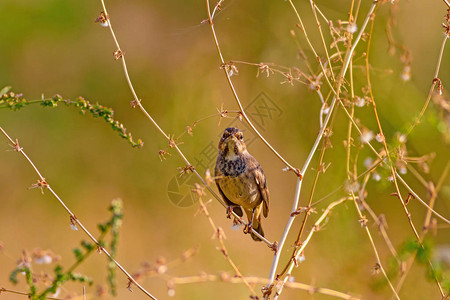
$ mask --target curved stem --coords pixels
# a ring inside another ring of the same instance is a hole
[[[338,94],[333,97],[329,111],[322,127],[308,156],[300,173],[303,177],[308,168],[322,138],[337,102],[339,98],[339,93],[343,80],[348,68],[355,49],[358,44],[371,16],[378,4],[378,1],[374,1],[368,12],[360,31],[351,48],[347,50],[343,67],[339,75],[336,90]],[[274,256],[269,275],[269,281],[267,288],[270,290],[274,280],[276,271],[284,244],[296,215],[292,214],[297,210],[301,188],[302,181],[298,179],[291,213],[279,242],[276,252]]]
[[[227,82],[231,90],[244,119],[248,123],[251,128],[266,146],[290,169],[288,170],[294,171],[298,176],[298,170],[291,165],[287,160],[282,157],[260,133],[248,117],[244,109],[239,97],[233,84],[230,76],[227,71],[226,67],[223,67],[224,73],[226,77]],[[208,13],[208,18],[215,45],[220,59],[221,65],[224,66],[225,62],[218,40],[215,30],[214,26],[213,19],[211,12],[209,0],[206,0],[206,4]]]
[[[157,298],[155,297],[138,283],[119,262],[114,259],[111,255],[99,242],[88,230],[68,207],[54,190],[50,186],[40,172],[36,166],[27,155],[19,145],[18,140],[14,141],[6,132],[0,125],[0,130],[3,134],[10,142],[14,146],[14,150],[20,153],[28,162],[33,168],[39,177],[41,185],[38,186],[41,188],[47,188],[50,192],[64,208],[70,216],[71,224],[78,225],[82,230],[97,246],[100,253],[104,253],[123,273],[127,276],[128,280],[138,287],[142,292],[152,299],[156,300]]]
[[[441,64],[445,46],[446,42],[449,38],[448,36],[444,36],[443,42],[442,42],[438,58],[438,60],[432,83],[426,100],[424,105],[421,110],[418,116],[411,125],[405,134],[407,137],[412,131],[420,122],[431,100],[432,96],[437,84],[438,84],[438,77]]]
[[[219,202],[222,206],[226,208],[227,206],[221,198],[214,191],[206,182],[201,175],[197,172],[193,166],[185,156],[176,143],[173,138],[166,134],[162,128],[158,124],[151,116],[143,106],[135,91],[129,75],[126,63],[125,56],[124,52],[122,51],[111,24],[111,22],[105,6],[104,0],[100,0],[102,4],[103,9],[106,16],[106,20],[117,49],[114,53],[119,53],[118,59],[121,59],[124,72],[128,85],[132,93],[134,99],[133,104],[139,107],[139,108],[144,114],[164,137],[169,142],[169,146],[175,149],[184,162],[197,177],[201,182],[208,190]],[[263,241],[268,245],[271,246],[273,245],[266,238],[262,237],[259,233],[252,229],[252,233],[259,237]],[[231,214],[243,224],[246,224],[246,222],[234,212]]]
[[[296,263],[299,259],[299,257],[306,247],[311,239],[314,233],[318,231],[322,222],[323,222],[330,213],[334,207],[350,199],[346,198],[343,198],[330,204],[324,211],[314,224],[311,230],[306,238],[303,242],[301,246],[297,250],[295,257],[290,260],[290,263],[287,269],[286,275],[283,280],[281,285],[278,290],[275,295],[273,300],[278,299],[285,284],[290,276],[292,270]]]

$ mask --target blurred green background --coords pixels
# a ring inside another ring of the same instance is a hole
[[[173,203],[167,195],[183,163],[174,151],[161,162],[157,152],[168,144],[139,110],[130,108],[132,97],[125,80],[120,62],[113,59],[114,45],[109,31],[94,22],[102,9],[100,1],[76,1],[44,0],[24,1],[2,0],[0,4],[0,88],[9,85],[29,100],[61,94],[65,98],[83,97],[114,109],[116,118],[137,138],[142,138],[145,144],[141,150],[134,149],[118,136],[102,120],[79,114],[74,107],[43,108],[36,104],[15,112],[0,108],[0,125],[21,144],[50,184],[88,229],[96,233],[96,224],[109,218],[108,207],[112,199],[121,198],[125,204],[118,259],[133,274],[143,262],[154,263],[161,255],[169,261],[175,260],[187,249],[197,247],[198,253],[186,262],[168,266],[168,275],[185,276],[206,273],[233,272],[217,248],[212,229],[196,203],[182,207]],[[131,79],[144,106],[167,133],[177,135],[196,120],[215,113],[221,105],[230,110],[237,108],[222,71],[209,27],[200,23],[207,15],[204,1],[114,1],[106,1],[114,29],[126,56]],[[403,65],[398,54],[389,55],[385,31],[391,4],[381,5],[377,13],[371,52],[372,75],[374,94],[388,141],[409,124],[421,109],[431,84],[443,35],[441,25],[446,11],[444,2],[411,0],[399,3],[393,35],[412,53],[411,81],[401,81]],[[62,257],[61,265],[68,266],[75,261],[71,252],[85,236],[79,231],[70,230],[69,217],[50,194],[27,189],[37,178],[30,166],[3,139],[0,145],[0,239],[4,247],[0,254],[0,286],[25,291],[24,279],[15,287],[7,279],[23,249],[30,251],[35,248],[50,249]],[[296,281],[346,292],[368,299],[387,299],[391,293],[386,285],[374,290],[374,283],[382,277],[371,273],[375,260],[368,239],[361,227],[353,204],[349,202],[335,209],[323,230],[316,233],[305,252],[306,260],[292,273]],[[315,71],[319,68],[296,25],[297,21],[287,2],[282,1],[228,0],[214,22],[226,61],[270,62],[307,71],[297,54],[297,46],[289,31],[294,30]],[[263,94],[278,110],[259,127],[264,135],[287,160],[301,167],[317,134],[320,103],[317,95],[301,84],[280,84],[284,79],[278,75],[255,77],[258,68],[238,65],[239,75],[232,78],[245,107]],[[271,194],[270,216],[262,223],[268,240],[279,240],[291,209],[296,180],[258,139],[248,149],[263,164]],[[229,253],[244,275],[267,278],[274,254],[263,244],[254,242],[240,230],[233,230],[222,206],[214,200],[208,206],[215,223],[225,229]],[[408,155],[415,156],[436,153],[425,180],[437,181],[448,159],[449,147],[438,128],[439,110],[431,103],[422,123],[408,139]],[[389,234],[396,248],[413,235],[398,199],[389,196],[394,190],[384,177],[380,183],[371,182],[368,188],[368,201],[377,214],[385,214],[389,226]],[[319,180],[315,200],[320,199],[342,184],[346,177],[344,140],[348,122],[341,109],[338,113],[332,139],[333,148],[326,151],[325,160],[332,165]],[[214,118],[198,123],[192,136],[183,136],[181,149],[192,163],[205,158],[202,152],[216,146],[222,130],[233,121]],[[175,299],[248,299],[248,291],[243,284],[212,282],[176,286]],[[405,299],[438,299],[437,285],[427,280],[424,266],[414,265],[400,295]],[[94,255],[78,269],[105,286],[106,262],[104,255]],[[324,14],[335,22],[348,19],[349,1],[318,2]],[[309,3],[296,1],[313,44],[324,55]],[[168,298],[165,279],[153,277],[142,280],[142,285],[162,300]],[[435,207],[443,216],[450,216],[449,183],[447,179]],[[118,273],[119,299],[143,299],[143,295],[135,288],[132,294],[126,289],[127,279]],[[285,288],[283,299],[326,299],[330,297]],[[377,132],[371,106],[356,111],[363,125]],[[414,200],[408,207],[417,228],[421,230],[425,209]],[[371,221],[370,226],[385,266],[391,256]],[[449,47],[444,52],[440,76],[446,88],[450,73]],[[433,239],[436,246],[449,245],[449,229],[441,229]],[[411,174],[404,177],[423,198],[428,199],[427,191]],[[307,201],[313,177],[311,170],[305,179],[300,205]],[[345,194],[340,192],[318,205],[318,214],[309,219],[308,231],[323,207]],[[365,83],[364,71],[356,70],[357,95]],[[285,263],[292,250],[293,233],[284,249],[281,264]],[[81,284],[68,284],[63,294],[81,293]],[[371,1],[362,1],[358,25],[366,14]],[[361,162],[371,153],[365,148],[360,155],[360,171],[364,170]],[[21,299],[25,297],[2,294],[0,299]],[[360,56],[367,45],[363,42],[357,50]],[[95,299],[95,286],[86,290]],[[37,272],[51,268],[34,265]],[[317,168],[317,156],[310,167]],[[181,193],[186,194],[189,188],[183,186]],[[329,42],[328,28],[323,28]],[[233,124],[244,128],[236,119]],[[293,225],[299,228],[299,217]]]

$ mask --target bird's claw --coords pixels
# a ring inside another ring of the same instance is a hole
[[[227,218],[230,219],[231,219],[231,215],[233,211],[233,208],[236,206],[231,205],[229,206],[228,206],[226,210]]]
[[[246,234],[252,232],[252,223],[247,224],[244,228],[244,233]]]

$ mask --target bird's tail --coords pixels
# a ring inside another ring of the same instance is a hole
[[[260,235],[264,237],[264,232],[261,225],[261,216],[258,216],[253,222],[252,226],[254,230],[260,234]],[[251,233],[251,237],[256,241],[262,241],[259,237],[252,232]]]

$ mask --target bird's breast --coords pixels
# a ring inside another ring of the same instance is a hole
[[[233,156],[232,159],[222,159],[218,162],[220,171],[224,176],[237,177],[244,173],[246,170],[246,165],[244,160],[238,156]]]
[[[257,206],[261,201],[258,188],[254,178],[252,178],[251,174],[243,173],[236,177],[228,176],[223,176],[217,180],[220,187],[225,195],[230,201],[247,209],[251,209]]]

